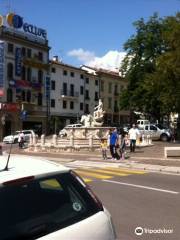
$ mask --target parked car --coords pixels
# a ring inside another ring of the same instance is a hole
[[[1,227],[0,232],[1,240],[25,239],[32,240],[36,239],[43,240],[65,240],[69,239],[88,240],[115,240],[116,236],[110,214],[90,188],[74,171],[58,164],[43,160],[38,160],[31,156],[27,157],[19,156],[14,156],[10,158],[8,170],[2,171],[6,163],[5,158],[1,159],[0,164],[0,197],[1,201],[0,208],[1,215],[0,222]]]
[[[150,135],[153,141],[154,140],[158,140],[167,141],[171,139],[172,135],[171,130],[160,125],[150,124],[145,125],[147,124],[140,126],[139,129],[140,133],[145,135]]]
[[[84,126],[81,124],[71,124],[69,125],[68,125],[61,130],[59,132],[59,136],[62,137],[67,136],[67,130],[65,129],[70,128],[78,128]]]
[[[6,143],[17,143],[18,141],[18,139],[20,131],[16,131],[14,134],[6,136],[3,138],[3,142]],[[35,134],[36,133],[32,130],[22,130],[22,133],[23,131],[25,137],[25,141],[28,142],[31,135]]]

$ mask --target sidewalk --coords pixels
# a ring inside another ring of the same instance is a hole
[[[152,146],[140,148],[137,148],[135,153],[129,153],[129,150],[127,150],[129,156],[126,160],[116,161],[111,160],[110,154],[108,152],[108,160],[103,160],[100,151],[90,152],[61,152],[57,153],[43,152],[29,152],[26,150],[12,149],[12,153],[16,154],[31,155],[44,157],[57,162],[63,162],[82,161],[88,161],[103,162],[116,163],[122,167],[140,169],[151,171],[161,172],[174,173],[180,174],[180,157],[172,157],[164,160],[164,146],[176,146],[180,145],[179,143],[174,143],[154,142]]]

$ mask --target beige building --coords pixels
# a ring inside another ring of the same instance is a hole
[[[99,82],[99,97],[102,99],[103,103],[103,107],[106,113],[105,112],[104,124],[109,126],[116,125],[121,125],[129,123],[130,117],[130,112],[128,111],[120,111],[119,108],[119,96],[121,92],[124,88],[126,88],[127,84],[122,77],[120,77],[118,72],[114,72],[103,69],[97,69],[85,66],[81,68],[92,74],[96,75]]]
[[[13,22],[13,14],[9,14],[3,18],[3,25],[0,26],[0,126],[0,134],[1,138],[17,130],[24,129],[34,129],[40,132],[46,128],[47,116],[49,113],[49,76],[49,49],[46,31],[33,25],[24,22],[24,19],[17,15],[18,21]]]

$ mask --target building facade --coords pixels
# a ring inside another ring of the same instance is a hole
[[[121,125],[129,122],[129,111],[119,111],[119,96],[122,90],[126,87],[127,83],[115,72],[110,72],[106,70],[100,69],[96,69],[85,66],[83,66],[80,68],[65,64],[59,61],[56,56],[50,63],[51,75],[51,96],[50,105],[51,125],[52,127],[51,132],[58,133],[59,129],[62,129],[65,125],[79,122],[82,115],[87,114],[93,114],[94,108],[98,103],[99,98],[101,98],[103,102],[103,108],[105,111],[104,123],[106,126]]]
[[[129,123],[130,119],[130,112],[128,111],[124,111],[120,110],[119,103],[119,98],[121,91],[127,87],[127,83],[121,76],[120,77],[118,72],[114,72],[103,69],[98,69],[85,66],[82,66],[82,68],[92,74],[96,75],[98,79],[99,85],[99,92],[98,94],[100,98],[101,98],[103,103],[103,107],[105,111],[104,122],[105,125],[110,126],[116,125],[118,126]]]
[[[49,73],[49,49],[46,31],[33,25],[26,23],[19,15],[9,14],[5,17],[3,17],[3,23],[0,27],[0,121],[0,134],[1,138],[6,135],[20,129],[34,129],[39,131],[39,134],[46,129],[47,116],[49,113],[49,101],[50,91],[49,86],[50,82]]]
[[[52,120],[51,124],[53,127],[52,131],[56,132],[67,124],[79,122],[83,114],[88,114],[94,112],[94,107],[98,104],[99,94],[99,81],[96,75],[91,74],[84,70],[70,65],[65,64],[59,61],[56,56],[50,63],[51,67],[51,95],[50,106],[51,120]]]

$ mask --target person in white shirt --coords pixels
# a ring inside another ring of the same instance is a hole
[[[131,129],[129,131],[128,136],[129,134],[130,144],[130,150],[131,152],[135,152],[136,142],[137,139],[140,134],[139,130],[137,129],[135,124],[133,124]]]
[[[25,135],[24,134],[21,130],[18,137],[19,148],[23,148],[24,146]]]

